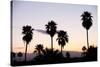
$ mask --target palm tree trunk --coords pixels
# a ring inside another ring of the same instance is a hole
[[[88,35],[88,30],[86,30],[87,36],[87,46],[89,50],[89,46]]]
[[[51,48],[53,52],[53,37],[51,37]]]
[[[40,57],[40,51],[39,49],[38,54]]]
[[[62,45],[61,47],[61,54],[62,52]]]
[[[25,55],[25,61],[26,63],[26,59],[27,55],[26,57],[27,53],[27,45],[26,43]]]

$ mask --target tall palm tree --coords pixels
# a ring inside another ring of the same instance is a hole
[[[41,56],[41,52],[43,51],[43,45],[42,44],[38,44],[35,49],[37,50],[39,56],[40,54]]]
[[[22,39],[24,39],[22,40],[26,43],[25,56],[25,62],[26,60],[27,48],[29,43],[32,39],[33,34],[32,36],[33,32],[31,31],[35,30],[31,28],[33,27],[27,25],[22,27],[24,28],[21,30],[23,30],[22,33],[24,35]]]
[[[68,37],[67,32],[66,32],[62,30],[61,29],[58,33],[58,39],[57,37],[58,43],[61,47],[61,54],[62,52],[62,47],[63,49],[66,44],[66,41],[68,44]]]
[[[86,29],[87,39],[87,46],[89,50],[89,46],[88,35],[88,31],[92,25],[92,17],[90,12],[86,11],[81,15],[82,19],[81,18],[82,22],[82,26]]]
[[[57,27],[56,26],[57,24],[52,20],[48,22],[49,23],[45,25],[46,27],[46,32],[50,35],[51,39],[51,48],[53,52],[53,36],[55,35]]]

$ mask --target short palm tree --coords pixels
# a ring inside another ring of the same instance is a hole
[[[82,48],[83,53],[82,51],[82,56],[85,57],[86,55],[87,49],[84,45]]]
[[[87,50],[85,46],[82,47],[83,52],[87,52],[85,51]]]
[[[38,44],[35,49],[36,49],[36,50],[38,53],[38,55],[41,55],[41,53],[43,50],[43,45],[42,44]]]
[[[51,48],[53,52],[53,36],[54,36],[56,32],[56,27],[57,29],[56,25],[58,25],[52,20],[48,22],[49,23],[45,25],[46,27],[46,32],[50,35],[51,39]]]
[[[81,15],[82,19],[81,18],[82,22],[82,26],[86,29],[87,39],[87,46],[89,50],[89,46],[88,35],[88,31],[92,25],[92,18],[91,13],[90,13],[87,11],[86,11]]]
[[[27,26],[23,26],[23,27],[22,31],[23,29],[22,34],[24,35],[22,39],[24,39],[22,40],[26,43],[25,56],[25,62],[26,60],[27,48],[27,47],[29,43],[32,39],[33,35],[33,31],[32,33],[33,30],[31,26],[25,25]]]
[[[61,47],[61,54],[62,52],[62,47],[63,49],[66,44],[66,41],[68,44],[68,36],[66,32],[62,30],[61,29],[58,33],[58,39],[57,37],[58,43]]]
[[[22,52],[18,52],[17,55],[19,57],[19,61],[21,61],[21,56],[22,58],[23,54]]]

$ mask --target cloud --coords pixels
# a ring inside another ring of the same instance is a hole
[[[39,29],[34,29],[34,31],[40,32],[40,33],[48,35],[48,34],[45,30]],[[59,30],[55,33],[57,34],[60,30]]]
[[[41,29],[34,29],[34,31],[37,31],[41,33],[46,34],[48,35],[46,31]]]

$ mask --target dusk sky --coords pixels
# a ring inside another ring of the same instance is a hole
[[[15,52],[25,52],[25,45],[22,39],[23,35],[22,34],[22,27],[26,25],[28,25],[32,26],[32,28],[36,29],[40,29],[46,31],[45,26],[48,22],[49,21],[54,20],[56,22],[57,26],[57,30],[63,30],[67,32],[69,37],[69,41],[66,45],[63,50],[68,51],[83,51],[81,50],[84,45],[87,46],[86,35],[86,29],[82,27],[81,14],[85,11],[86,11],[90,12],[93,17],[93,24],[91,28],[89,30],[89,41],[90,45],[98,46],[97,45],[97,6],[93,5],[80,5],[70,4],[54,3],[37,2],[29,1],[13,1],[13,15],[12,19],[13,27],[12,25],[13,31],[13,42],[12,40],[13,50]],[[34,30],[33,33],[33,38],[31,42],[29,43],[28,48],[28,53],[32,53],[33,52],[36,45],[39,44],[43,44],[44,47],[46,47],[50,48],[51,46],[51,40],[50,35],[39,32]],[[54,49],[59,49],[60,51],[60,45],[59,47],[57,40],[56,42],[57,35],[58,34],[56,34],[53,39],[54,40],[53,45],[54,43]]]

